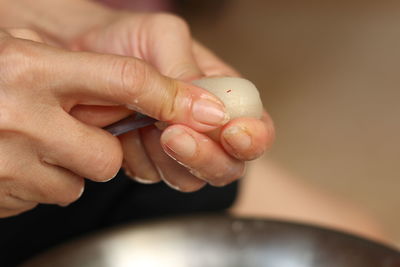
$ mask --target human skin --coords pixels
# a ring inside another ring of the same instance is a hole
[[[10,29],[6,31],[0,31],[0,164],[0,217],[14,215],[32,208],[39,203],[66,205],[77,199],[83,191],[83,177],[96,181],[106,181],[114,177],[120,168],[123,156],[122,146],[118,139],[100,128],[81,122],[71,115],[71,109],[84,102],[107,103],[111,105],[136,106],[152,117],[201,131],[216,128],[224,123],[223,106],[216,98],[203,89],[161,75],[154,68],[142,61],[134,58],[85,52],[73,52],[43,44],[40,37],[30,30]],[[221,117],[213,122],[209,120],[210,107],[222,113]],[[152,79],[147,79],[135,73],[147,73]],[[159,90],[163,90],[161,97]],[[141,103],[135,102],[139,98]]]
[[[228,129],[235,127],[246,129],[246,133],[240,133],[235,137],[221,135],[220,142],[215,142],[206,135],[194,131],[189,128],[176,125],[168,127],[163,133],[155,128],[149,128],[122,136],[121,141],[130,149],[125,149],[126,153],[124,164],[125,168],[131,173],[150,182],[154,182],[162,179],[174,188],[182,191],[189,192],[200,189],[206,182],[218,186],[223,186],[237,179],[243,174],[244,162],[255,158],[262,154],[272,141],[273,137],[273,124],[266,114],[264,121],[252,118],[233,120],[223,127],[223,133],[229,133]],[[170,77],[190,82],[203,76],[218,75],[235,76],[236,72],[195,41],[191,39],[189,29],[183,20],[168,14],[142,14],[120,13],[115,20],[109,23],[104,27],[98,27],[72,42],[71,46],[75,48],[93,51],[129,55],[142,58],[153,65],[162,73]],[[240,148],[241,138],[251,132],[251,147]],[[84,119],[83,108],[78,116],[82,120],[90,122],[92,118]],[[190,144],[189,137],[194,138],[197,145],[195,149]],[[142,168],[138,166],[158,166],[155,168]],[[142,142],[135,142],[140,134]],[[137,153],[144,150],[149,153]],[[210,153],[216,158],[209,158]],[[170,157],[163,153],[163,149]],[[228,138],[232,145],[227,142]],[[161,147],[159,140],[161,136]]]
[[[143,82],[135,87],[143,93],[133,99],[131,95],[117,101],[113,98],[118,94],[118,86],[107,84],[109,98],[101,96],[96,91],[91,95],[86,95],[77,90],[71,94],[76,98],[68,107],[62,106],[69,118],[114,140],[114,149],[107,149],[107,145],[89,132],[82,134],[71,129],[62,131],[74,137],[84,138],[90,145],[80,148],[81,140],[67,142],[65,136],[57,136],[53,131],[47,130],[53,141],[47,147],[63,149],[67,146],[76,148],[75,152],[84,152],[89,155],[87,161],[99,159],[118,162],[113,164],[107,163],[85,164],[93,173],[79,172],[71,167],[64,167],[62,159],[58,163],[80,182],[80,188],[70,192],[82,192],[82,176],[95,180],[105,180],[104,176],[98,178],[94,172],[103,166],[110,166],[114,175],[121,165],[122,157],[124,166],[130,175],[139,177],[140,181],[156,182],[162,179],[171,186],[182,191],[194,191],[208,183],[218,186],[224,185],[240,177],[243,173],[245,161],[258,157],[269,145],[273,139],[273,127],[268,115],[264,115],[263,120],[244,118],[231,121],[223,127],[220,142],[214,142],[203,133],[225,123],[221,113],[209,108],[193,115],[204,113],[206,118],[214,117],[216,121],[200,123],[191,116],[191,111],[179,107],[171,109],[171,103],[186,102],[186,109],[194,110],[192,100],[179,102],[172,97],[168,88],[190,88],[182,91],[183,95],[201,98],[203,90],[177,80],[190,81],[206,75],[238,75],[235,71],[191,38],[189,29],[183,20],[168,14],[147,15],[115,12],[90,2],[77,0],[73,1],[16,1],[0,0],[0,25],[32,28],[38,31],[49,44],[75,50],[129,56],[139,68],[132,66],[121,70],[124,74],[118,83],[139,79]],[[118,120],[132,113],[128,106],[156,118],[171,123],[169,127],[162,132],[155,127],[151,127],[123,135],[116,144],[115,137],[111,137],[99,128]],[[43,195],[56,192],[62,188],[64,193],[68,191],[64,185],[49,189],[42,185],[50,175],[30,173],[21,173],[19,179],[9,174],[17,171],[21,166],[16,165],[0,177],[9,177],[1,181],[10,182],[11,188],[15,188],[13,182],[19,180],[23,191],[30,188],[28,181],[32,181],[32,176],[41,177],[34,186]],[[98,68],[109,68],[114,65],[110,58],[110,62],[99,62],[89,66],[83,71],[82,66],[74,67],[82,72],[81,76],[76,75],[75,80],[86,85],[85,77],[93,79]],[[79,193],[63,201],[35,199],[31,201],[26,197],[17,198],[29,201],[30,207],[17,208],[12,212],[2,214],[15,214],[28,209],[39,203],[56,203],[64,205],[78,199]],[[234,136],[226,135],[233,126],[246,130],[246,137],[251,138],[250,146],[244,148],[240,143],[244,133]],[[85,162],[80,153],[67,154],[60,153],[68,161],[76,158],[77,164]],[[107,81],[120,78],[122,73],[104,73],[96,73]],[[54,61],[54,65],[67,65],[73,68],[73,62],[69,65],[64,55],[58,62]],[[4,160],[13,161],[5,149],[0,157]],[[209,96],[214,107],[223,109],[218,101]],[[155,67],[156,71],[143,62],[134,58],[141,59]],[[104,55],[90,54],[90,57],[109,57]],[[70,53],[74,55],[88,55],[88,53]],[[17,142],[7,140],[7,144],[12,145]],[[59,120],[56,125],[66,128]],[[65,87],[71,88],[67,80]],[[9,197],[11,191],[4,190]],[[177,79],[171,81],[166,76]],[[30,87],[26,84],[18,88]],[[106,175],[108,180],[112,175]],[[58,177],[57,181],[64,181]],[[36,145],[33,141],[27,142]],[[38,121],[35,125],[41,125]]]

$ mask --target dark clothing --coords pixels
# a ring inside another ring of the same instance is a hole
[[[76,237],[108,227],[137,220],[187,213],[191,213],[203,211],[221,211],[229,207],[234,201],[237,189],[237,183],[221,188],[206,187],[196,193],[181,193],[169,188],[163,183],[151,185],[143,185],[132,181],[121,172],[116,178],[106,183],[96,183],[87,181],[85,192],[78,201],[65,208],[52,205],[41,205],[34,209],[15,217],[0,219],[0,267],[13,266],[51,247]]]

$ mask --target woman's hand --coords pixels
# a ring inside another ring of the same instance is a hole
[[[72,52],[43,44],[41,38],[30,30],[9,30],[0,32],[0,217],[11,216],[30,209],[40,203],[48,203],[66,205],[78,199],[84,189],[84,177],[96,181],[106,181],[113,178],[120,168],[123,156],[121,145],[118,139],[102,129],[82,123],[70,114],[75,106],[85,104],[129,106],[160,120],[186,125],[199,131],[203,131],[215,128],[224,123],[223,107],[219,101],[202,89],[163,76],[141,60],[128,57],[81,52]],[[208,115],[210,110],[222,116],[214,116],[215,121],[210,121]]]
[[[190,81],[204,76],[217,75],[234,76],[238,73],[224,63],[208,50],[193,40],[186,22],[176,16],[165,14],[144,14],[120,13],[90,1],[82,0],[34,0],[0,0],[0,21],[0,25],[20,25],[38,29],[53,43],[77,50],[82,50],[136,57],[148,62],[164,75],[185,81]],[[162,179],[174,187],[184,191],[193,191],[199,189],[207,182],[214,185],[224,185],[242,176],[245,161],[258,157],[272,143],[274,136],[274,126],[266,113],[262,120],[244,118],[231,121],[224,128],[219,142],[213,141],[196,128],[179,125],[173,125],[163,133],[155,128],[148,128],[121,136],[124,153],[124,165],[126,170],[137,179],[146,182],[156,182]],[[78,105],[71,110],[71,114],[83,122],[96,126],[102,127],[129,115],[132,111],[122,108],[94,107],[92,102],[92,106]],[[163,153],[164,149],[170,156]]]
[[[126,134],[121,137],[124,151],[124,166],[129,175],[142,182],[153,183],[161,179],[174,188],[187,192],[198,190],[207,182],[216,186],[225,185],[237,179],[243,175],[245,161],[259,157],[272,142],[274,138],[274,127],[270,118],[266,112],[261,120],[246,118],[235,119],[224,126],[219,142],[214,141],[206,135],[186,126],[180,125],[171,125],[163,132],[153,127],[148,128]],[[137,57],[142,59],[156,67],[164,75],[189,82],[202,77],[215,75],[224,76],[235,76],[239,74],[207,49],[192,39],[187,23],[179,17],[168,14],[145,14],[117,13],[112,20],[108,19],[104,25],[99,25],[90,31],[83,34],[69,45],[74,49]],[[101,121],[101,116],[96,115],[91,107],[78,107],[72,112],[78,119],[88,124],[105,125],[108,121]],[[105,112],[108,119],[116,119],[122,115],[117,112]]]

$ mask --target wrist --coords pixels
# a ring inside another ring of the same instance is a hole
[[[118,14],[118,12],[106,7],[88,0],[21,0],[17,1],[13,0],[0,0],[0,27],[26,27],[40,32],[48,37],[67,46],[69,43],[92,29],[108,23],[113,20]]]

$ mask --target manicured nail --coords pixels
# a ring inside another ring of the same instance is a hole
[[[174,155],[170,155],[173,157],[176,155],[183,158],[187,159],[193,157],[197,150],[197,144],[193,137],[187,133],[183,129],[175,127],[165,130],[161,137],[161,142],[171,151],[167,151],[167,153],[172,151]]]
[[[223,136],[225,140],[234,150],[241,151],[245,151],[249,149],[252,143],[252,141],[250,135],[246,133],[245,129],[242,128],[238,126],[234,126],[229,128],[223,132]]]
[[[201,98],[196,101],[193,104],[192,110],[193,118],[199,122],[205,124],[219,126],[224,124],[229,121],[229,115],[225,112],[225,108],[223,106],[212,100],[204,98]]]

